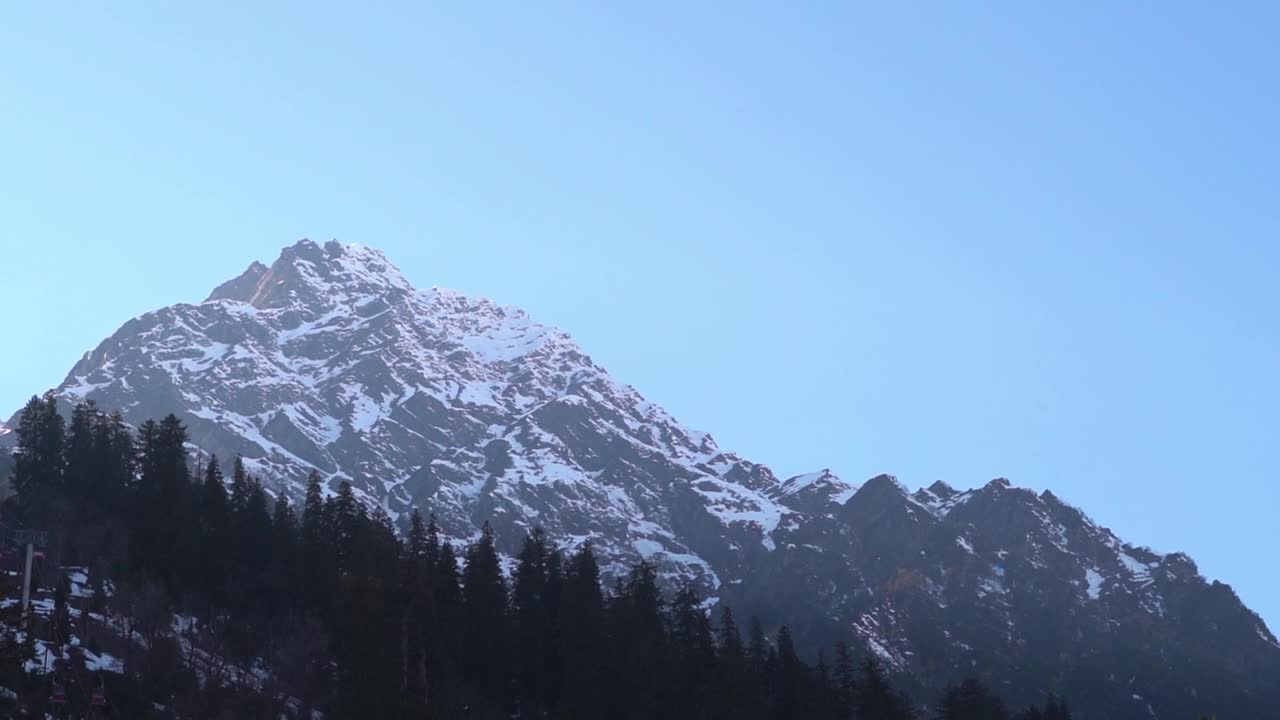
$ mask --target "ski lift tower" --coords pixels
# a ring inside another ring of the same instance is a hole
[[[30,604],[30,593],[33,557],[36,546],[44,547],[47,543],[47,531],[16,527],[0,524],[0,533],[5,541],[18,548],[25,550],[25,559],[23,579],[23,588],[21,609],[25,615]]]

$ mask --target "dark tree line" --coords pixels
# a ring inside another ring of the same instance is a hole
[[[435,522],[414,510],[402,538],[382,510],[369,510],[347,482],[328,494],[318,475],[311,475],[301,509],[267,492],[237,457],[226,470],[218,458],[198,458],[192,471],[185,429],[174,415],[131,432],[120,417],[81,403],[65,424],[51,396],[29,402],[17,430],[19,447],[12,479],[17,495],[4,506],[6,522],[51,529],[50,564],[89,566],[96,608],[109,630],[128,622],[128,635],[146,642],[116,641],[126,672],[101,679],[110,688],[112,717],[310,718],[313,710],[335,718],[617,718],[907,720],[922,716],[915,705],[892,687],[880,665],[840,644],[812,665],[799,658],[786,626],[769,637],[754,618],[743,631],[728,606],[709,614],[701,597],[689,586],[664,594],[652,565],[641,562],[606,593],[590,542],[561,553],[538,529],[529,533],[508,577],[488,526],[463,548],[444,540]],[[45,708],[43,680],[15,671],[38,632],[51,642],[66,642],[73,634],[108,643],[109,633],[87,627],[88,611],[75,620],[67,613],[0,645],[0,680],[19,690],[21,704]],[[997,697],[973,680],[948,689],[935,714],[947,720],[1005,720],[1011,717]],[[1014,717],[1020,720],[1061,720],[1070,716],[1054,699]],[[114,580],[115,593],[106,604],[102,577]],[[45,583],[63,581],[55,571]]]

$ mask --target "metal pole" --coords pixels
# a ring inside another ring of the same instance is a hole
[[[30,588],[34,545],[29,542],[26,546],[22,602],[22,611],[25,615],[30,603]]]

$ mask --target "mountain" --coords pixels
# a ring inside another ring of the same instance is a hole
[[[1163,554],[1126,543],[1053,494],[1018,488],[1001,478],[976,489],[959,491],[941,482],[911,493],[887,475],[867,481],[846,503],[830,503],[821,511],[786,517],[773,536],[777,549],[767,570],[754,583],[760,598],[746,597],[752,607],[785,588],[785,615],[813,619],[808,636],[836,636],[848,627],[891,667],[926,693],[966,672],[984,671],[1007,698],[1022,705],[1036,701],[1044,690],[1055,689],[1071,697],[1082,718],[1185,717],[1216,711],[1218,717],[1266,716],[1261,708],[1274,708],[1280,683],[1280,644],[1260,618],[1241,603],[1229,586],[1204,580],[1192,559],[1181,553]]]
[[[591,540],[611,576],[641,557],[653,561],[668,584],[691,582],[705,593],[770,622],[790,621],[801,644],[812,649],[851,638],[926,694],[968,674],[983,673],[1011,700],[1030,703],[1051,689],[1068,694],[1084,718],[1184,717],[1189,709],[1248,712],[1280,704],[1280,644],[1259,617],[1244,607],[1228,586],[1204,580],[1191,559],[1127,544],[1051,493],[1036,494],[1000,480],[963,492],[941,483],[911,493],[887,475],[856,485],[823,471],[782,480],[767,468],[719,448],[709,435],[686,428],[632,388],[616,381],[561,330],[539,324],[517,309],[437,288],[416,290],[380,252],[363,246],[303,241],[285,249],[270,267],[255,262],[200,303],[174,305],[131,320],[77,363],[55,393],[68,404],[88,399],[121,412],[131,424],[174,412],[188,425],[194,454],[238,455],[276,491],[299,496],[307,474],[318,470],[331,490],[346,479],[362,500],[401,520],[414,505],[436,514],[448,536],[465,541],[490,522],[504,551],[513,553],[525,531],[539,525],[564,548]]]

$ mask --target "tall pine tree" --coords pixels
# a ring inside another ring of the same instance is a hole
[[[63,486],[65,463],[64,453],[65,423],[58,411],[56,398],[51,392],[40,398],[32,397],[21,413],[16,431],[17,446],[12,477],[12,484],[17,493],[24,515],[24,521],[29,525],[45,527],[54,520],[57,499]]]
[[[505,585],[491,527],[486,523],[478,540],[468,547],[463,571],[462,588],[464,612],[463,623],[464,640],[462,665],[465,680],[478,693],[477,702],[486,701],[496,708],[505,708],[509,699],[506,662],[507,654],[505,625],[507,597]]]

